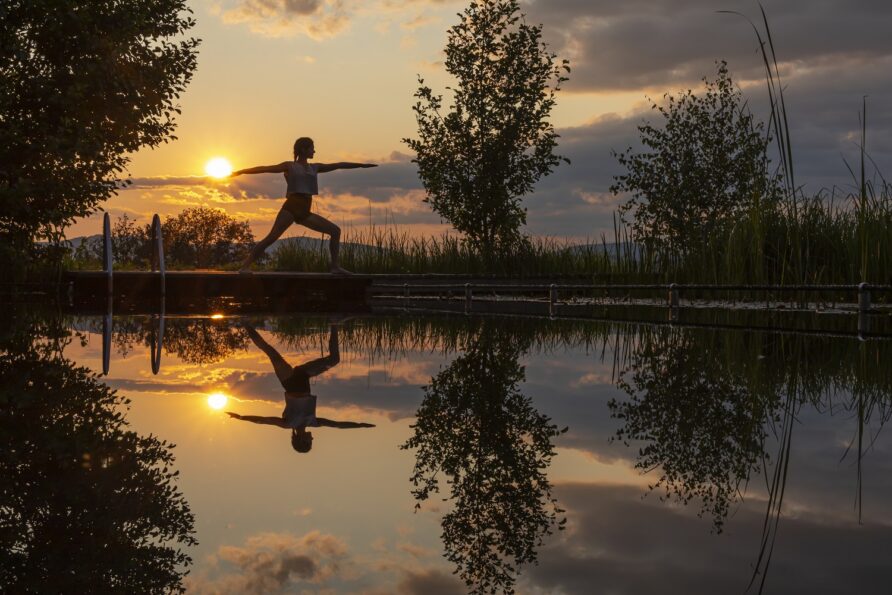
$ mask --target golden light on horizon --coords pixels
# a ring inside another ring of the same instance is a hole
[[[228,160],[222,157],[216,157],[208,161],[204,168],[207,175],[216,178],[224,178],[229,176],[232,172],[232,167]]]
[[[212,319],[217,320],[222,319],[224,318],[223,314],[214,314],[209,317]]]
[[[209,395],[207,399],[207,403],[212,409],[219,410],[226,406],[228,399],[226,395],[221,392],[216,392]]]

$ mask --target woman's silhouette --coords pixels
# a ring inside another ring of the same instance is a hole
[[[302,453],[308,452],[312,447],[313,435],[306,429],[310,427],[330,427],[344,429],[374,427],[374,424],[328,420],[316,416],[316,396],[311,394],[309,379],[325,372],[339,363],[338,333],[336,327],[332,324],[330,331],[328,356],[309,361],[299,366],[290,366],[272,346],[267,343],[253,327],[246,325],[245,327],[254,344],[268,356],[273,366],[275,373],[285,390],[285,409],[280,417],[243,415],[232,412],[226,413],[233,418],[260,424],[266,424],[292,430],[291,442],[294,449]]]
[[[271,229],[267,236],[257,243],[241,266],[240,272],[249,273],[251,265],[271,244],[277,240],[292,223],[298,223],[312,230],[330,235],[329,247],[331,258],[330,271],[335,274],[350,274],[339,265],[339,250],[340,228],[332,222],[317,214],[311,212],[312,196],[318,194],[317,174],[342,169],[365,168],[376,167],[377,164],[343,162],[324,164],[307,162],[316,154],[312,138],[302,137],[295,141],[293,150],[294,160],[276,165],[249,168],[233,171],[232,176],[247,174],[272,173],[283,173],[287,182],[286,201],[279,212]]]

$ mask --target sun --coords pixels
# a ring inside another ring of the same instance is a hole
[[[208,161],[205,167],[205,171],[208,176],[219,178],[224,178],[229,176],[233,170],[228,160],[222,157],[216,157]]]
[[[228,399],[226,395],[220,392],[216,392],[209,395],[207,399],[207,403],[212,409],[219,410],[226,406]]]

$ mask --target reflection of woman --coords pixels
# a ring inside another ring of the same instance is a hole
[[[364,168],[377,167],[373,164],[344,162],[325,164],[315,163],[311,164],[307,161],[315,155],[314,141],[307,137],[301,137],[294,143],[294,160],[270,166],[261,166],[234,171],[232,175],[268,173],[283,173],[287,182],[286,201],[279,212],[268,235],[256,244],[241,267],[240,272],[250,272],[250,266],[271,244],[277,240],[292,223],[298,223],[310,229],[330,236],[329,248],[331,257],[330,269],[332,273],[345,274],[349,272],[339,266],[339,251],[340,229],[337,225],[317,214],[311,212],[312,196],[318,194],[317,174],[342,169]]]
[[[234,418],[255,423],[272,425],[292,430],[292,446],[298,452],[305,453],[311,451],[313,438],[307,427],[331,427],[343,429],[373,427],[373,424],[330,420],[316,416],[316,396],[311,394],[309,379],[325,372],[339,363],[338,333],[333,325],[330,330],[328,357],[319,358],[298,366],[290,366],[276,350],[265,341],[253,327],[245,327],[254,344],[269,357],[275,372],[285,391],[285,409],[280,417],[241,415],[231,412],[226,413]]]

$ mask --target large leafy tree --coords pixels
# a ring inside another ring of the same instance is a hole
[[[660,123],[645,122],[638,128],[642,147],[614,154],[626,172],[618,176],[610,190],[630,197],[620,210],[638,240],[653,247],[668,248],[681,253],[695,251],[705,246],[710,235],[733,223],[748,209],[760,203],[771,207],[780,196],[780,177],[770,172],[767,148],[770,139],[763,126],[748,109],[741,93],[734,85],[726,64],[720,61],[715,80],[704,79],[704,92],[698,95],[689,90],[677,96],[667,95],[665,104],[654,103],[652,107],[660,116]]]
[[[30,335],[13,328],[12,340],[4,334],[0,356],[0,433],[5,447],[0,452],[0,508],[3,512],[0,544],[0,584],[10,593],[179,593],[185,591],[182,580],[192,562],[187,549],[195,545],[193,513],[177,485],[172,446],[152,436],[139,435],[129,427],[125,417],[128,401],[104,385],[91,370],[74,365],[49,345],[67,340],[57,332],[43,333],[37,324]]]
[[[567,60],[559,61],[541,40],[541,26],[532,26],[526,23],[516,0],[474,0],[460,16],[462,20],[448,31],[445,69],[457,81],[451,89],[452,107],[444,114],[442,95],[436,95],[420,77],[415,110],[419,139],[403,139],[415,153],[420,176],[427,192],[426,202],[463,234],[472,248],[488,256],[510,251],[522,237],[520,229],[526,220],[526,211],[521,205],[521,198],[531,191],[539,178],[550,173],[562,160],[555,152],[557,135],[548,118],[555,103],[555,95],[569,70]]]
[[[129,154],[144,146],[154,147],[172,138],[178,98],[191,78],[196,64],[198,39],[184,37],[194,24],[184,0],[149,0],[125,3],[119,0],[5,0],[0,7],[0,213],[0,236],[7,245],[23,246],[40,237],[54,238],[76,218],[90,214],[121,185]]]
[[[247,221],[237,221],[222,210],[204,207],[187,208],[176,216],[168,216],[163,225],[163,231],[166,256],[175,263],[201,268],[228,264],[244,257],[253,244],[254,238]]]

